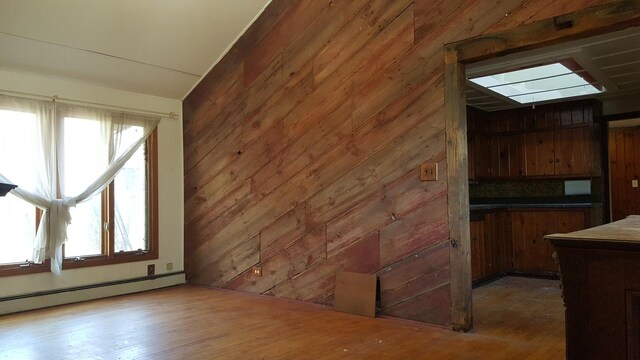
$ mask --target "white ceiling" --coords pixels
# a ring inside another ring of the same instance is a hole
[[[637,100],[640,89],[640,27],[636,27],[576,41],[568,42],[536,50],[521,52],[477,63],[471,64],[467,70],[467,78],[482,76],[555,61],[570,58],[574,60],[600,83],[605,87],[606,91],[594,97],[603,102],[606,111],[610,107],[614,112],[619,109],[636,111],[640,110],[640,104]],[[467,104],[488,111],[492,111],[522,106],[514,101],[494,94],[468,82],[467,95]]]
[[[0,68],[86,81],[113,88],[177,99],[182,99],[262,11],[271,0],[6,0],[0,0]]]

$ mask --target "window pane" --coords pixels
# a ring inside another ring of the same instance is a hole
[[[0,263],[13,263],[33,260],[33,244],[36,232],[35,207],[24,201],[10,194],[0,199]]]
[[[64,131],[63,174],[62,191],[65,196],[74,196],[85,190],[87,186],[97,179],[107,166],[108,156],[108,149],[105,139],[105,130],[98,120],[74,118],[66,117],[64,121]],[[68,240],[65,246],[65,257],[70,257],[102,254],[102,230],[101,197],[96,195],[95,197],[71,209],[72,221],[67,230]]]
[[[37,117],[34,113],[0,110],[0,163],[0,172],[21,187],[34,191],[38,177],[37,165],[40,161],[38,156],[39,142]],[[33,260],[33,246],[36,230],[35,207],[24,201],[10,194],[0,199],[0,263],[9,263],[29,261]]]
[[[101,196],[96,196],[85,202],[79,204],[74,208],[70,209],[72,221],[67,230],[68,239],[65,245],[65,257],[73,257],[91,255],[97,255],[102,253],[102,241],[101,232],[102,228],[101,213]]]
[[[141,249],[148,249],[147,207],[148,201],[148,196],[146,176],[145,147],[142,145],[132,157],[119,172],[115,179],[114,186],[115,208],[115,251],[133,251]]]

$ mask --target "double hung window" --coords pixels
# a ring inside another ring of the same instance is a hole
[[[68,105],[30,101],[9,101],[3,97],[0,102],[0,182],[4,179],[19,186],[0,201],[0,276],[43,271],[48,271],[50,260],[55,259],[62,269],[152,259],[157,258],[157,139],[155,127],[158,120],[134,115]]]

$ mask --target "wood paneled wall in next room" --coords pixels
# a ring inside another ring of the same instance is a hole
[[[609,129],[609,150],[610,172],[611,201],[612,221],[615,221],[623,219],[630,215],[640,215],[640,188],[638,184],[640,181],[640,126],[633,127],[613,128]]]
[[[348,271],[376,274],[380,277],[382,314],[445,325],[451,322],[443,76],[443,44],[559,15],[609,1],[579,0],[566,1],[546,0],[417,1],[411,0],[275,0],[184,101],[185,211],[185,260],[188,282],[320,303],[332,303],[335,272]],[[439,162],[440,178],[437,182],[419,182],[418,169],[420,162]],[[262,267],[262,277],[250,275],[253,266]]]

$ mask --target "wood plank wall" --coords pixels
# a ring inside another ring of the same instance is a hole
[[[632,180],[640,181],[640,127],[627,127],[625,128],[611,128],[609,131],[609,148],[611,199],[612,221],[623,219],[630,215],[640,215],[640,187],[632,187]]]
[[[380,276],[383,314],[448,326],[451,315],[444,117],[443,44],[509,28],[610,1],[578,0],[566,1],[544,0],[421,1],[407,0],[274,0],[260,17],[184,101],[185,211],[185,260],[188,282],[327,304],[332,303],[335,273],[343,270]],[[441,176],[438,182],[420,182],[417,175],[420,162],[439,162]],[[251,276],[253,266],[262,267],[262,277]]]

